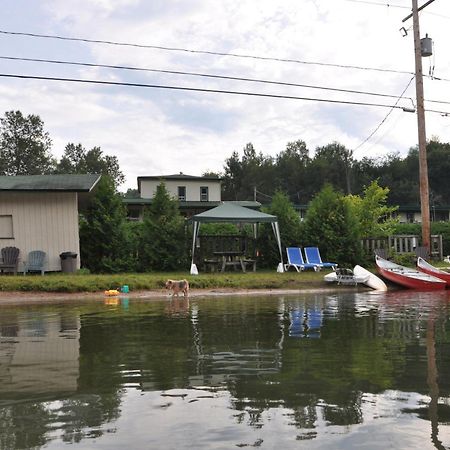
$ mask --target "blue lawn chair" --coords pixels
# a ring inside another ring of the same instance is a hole
[[[304,248],[305,254],[305,258],[307,263],[314,264],[321,268],[332,268],[334,271],[338,265],[337,263],[331,262],[324,262],[322,261],[320,253],[318,247],[306,247]]]
[[[25,275],[30,272],[40,272],[43,276],[45,271],[44,268],[44,263],[46,255],[45,251],[37,250],[29,252],[27,261],[24,263],[24,267],[23,274]]]
[[[306,269],[312,269],[316,271],[320,268],[315,264],[306,263],[304,262],[302,253],[300,248],[296,247],[287,247],[286,250],[288,262],[285,266],[285,271],[288,271],[291,266],[295,268],[297,272],[302,271]]]

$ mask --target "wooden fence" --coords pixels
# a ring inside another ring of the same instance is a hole
[[[418,235],[393,235],[385,238],[366,238],[362,240],[363,247],[367,254],[374,254],[375,250],[380,249],[392,250],[398,253],[415,253],[417,248],[420,246],[420,239]],[[430,257],[442,260],[443,258],[443,248],[442,235],[431,235],[430,246]]]

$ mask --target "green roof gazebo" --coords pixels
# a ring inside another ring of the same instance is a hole
[[[192,251],[191,268],[190,273],[193,275],[198,273],[197,267],[194,263],[195,243],[198,236],[199,230],[201,223],[251,223],[255,225],[255,235],[257,223],[271,223],[274,234],[278,245],[280,257],[280,262],[277,268],[277,272],[284,272],[280,233],[278,223],[278,218],[275,216],[231,203],[223,203],[216,207],[196,215],[192,216],[191,220],[193,223],[193,230]]]

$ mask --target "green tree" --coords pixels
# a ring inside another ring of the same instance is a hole
[[[281,241],[283,248],[291,246],[298,246],[300,241],[301,227],[300,217],[286,194],[279,191],[277,191],[268,207],[263,208],[264,212],[277,216],[280,232]],[[264,266],[272,266],[277,264],[280,259],[278,246],[273,233],[272,226],[265,224],[261,229],[260,236],[258,240],[258,245],[261,255],[260,263]]]
[[[56,173],[65,174],[69,174],[76,173],[80,174],[91,173],[106,175],[111,178],[116,188],[123,183],[125,178],[120,169],[117,157],[115,156],[104,155],[100,147],[94,147],[88,151],[80,144],[68,143],[65,148],[64,154],[61,159],[57,164],[56,169]]]
[[[116,193],[113,182],[107,177],[102,177],[97,186],[94,194],[88,207],[82,214],[80,221],[80,237],[81,259],[83,266],[94,272],[110,272],[130,271],[134,270],[134,263],[129,250],[130,243],[125,229],[126,211],[120,195]]]
[[[319,247],[322,257],[330,261],[334,261],[342,265],[351,265],[361,262],[362,250],[359,233],[360,227],[356,216],[353,212],[343,195],[333,189],[331,185],[327,184],[314,198],[310,203],[308,209],[302,229],[302,244],[305,246],[315,246]]]
[[[254,191],[255,189],[265,194],[271,195],[274,191],[275,175],[273,160],[270,156],[264,156],[261,152],[257,153],[253,145],[249,143],[244,147],[242,159],[237,152],[233,152],[232,156],[225,161],[223,184],[223,200],[250,200],[254,198]]]
[[[5,113],[5,117],[0,119],[0,175],[32,175],[49,174],[54,170],[55,162],[50,152],[51,142],[48,132],[44,131],[44,124],[40,117],[36,115],[29,115],[25,117],[20,111],[10,111]]]
[[[275,161],[275,167],[278,189],[287,193],[290,199],[297,203],[306,203],[312,197],[311,186],[308,180],[308,175],[307,168],[311,161],[309,155],[309,151],[304,141],[298,140],[287,144],[286,149],[278,154]]]
[[[315,154],[308,169],[309,174],[315,185],[320,188],[326,183],[332,184],[334,188],[342,192],[348,193],[352,193],[351,178],[352,165],[354,161],[352,151],[337,142],[334,142],[325,146],[316,148]],[[320,187],[317,183],[321,183]]]
[[[398,209],[398,207],[386,205],[389,189],[379,186],[378,181],[373,181],[370,185],[365,188],[363,196],[349,195],[346,198],[354,214],[357,218],[359,223],[359,234],[363,237],[385,237],[392,234],[399,220],[391,215]]]
[[[171,198],[163,182],[157,188],[155,195],[149,208],[145,211],[144,218],[140,240],[142,244],[139,258],[140,270],[145,271],[156,271],[161,270],[166,271],[179,269],[188,265],[187,244],[184,224],[184,220],[179,212],[178,203],[175,199]]]

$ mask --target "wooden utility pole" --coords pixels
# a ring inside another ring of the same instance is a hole
[[[412,0],[413,33],[414,37],[415,61],[416,96],[417,108],[418,135],[419,155],[419,181],[421,209],[422,233],[422,246],[426,247],[430,253],[430,218],[429,195],[428,169],[427,162],[426,137],[423,80],[422,61],[418,6],[417,0]]]

